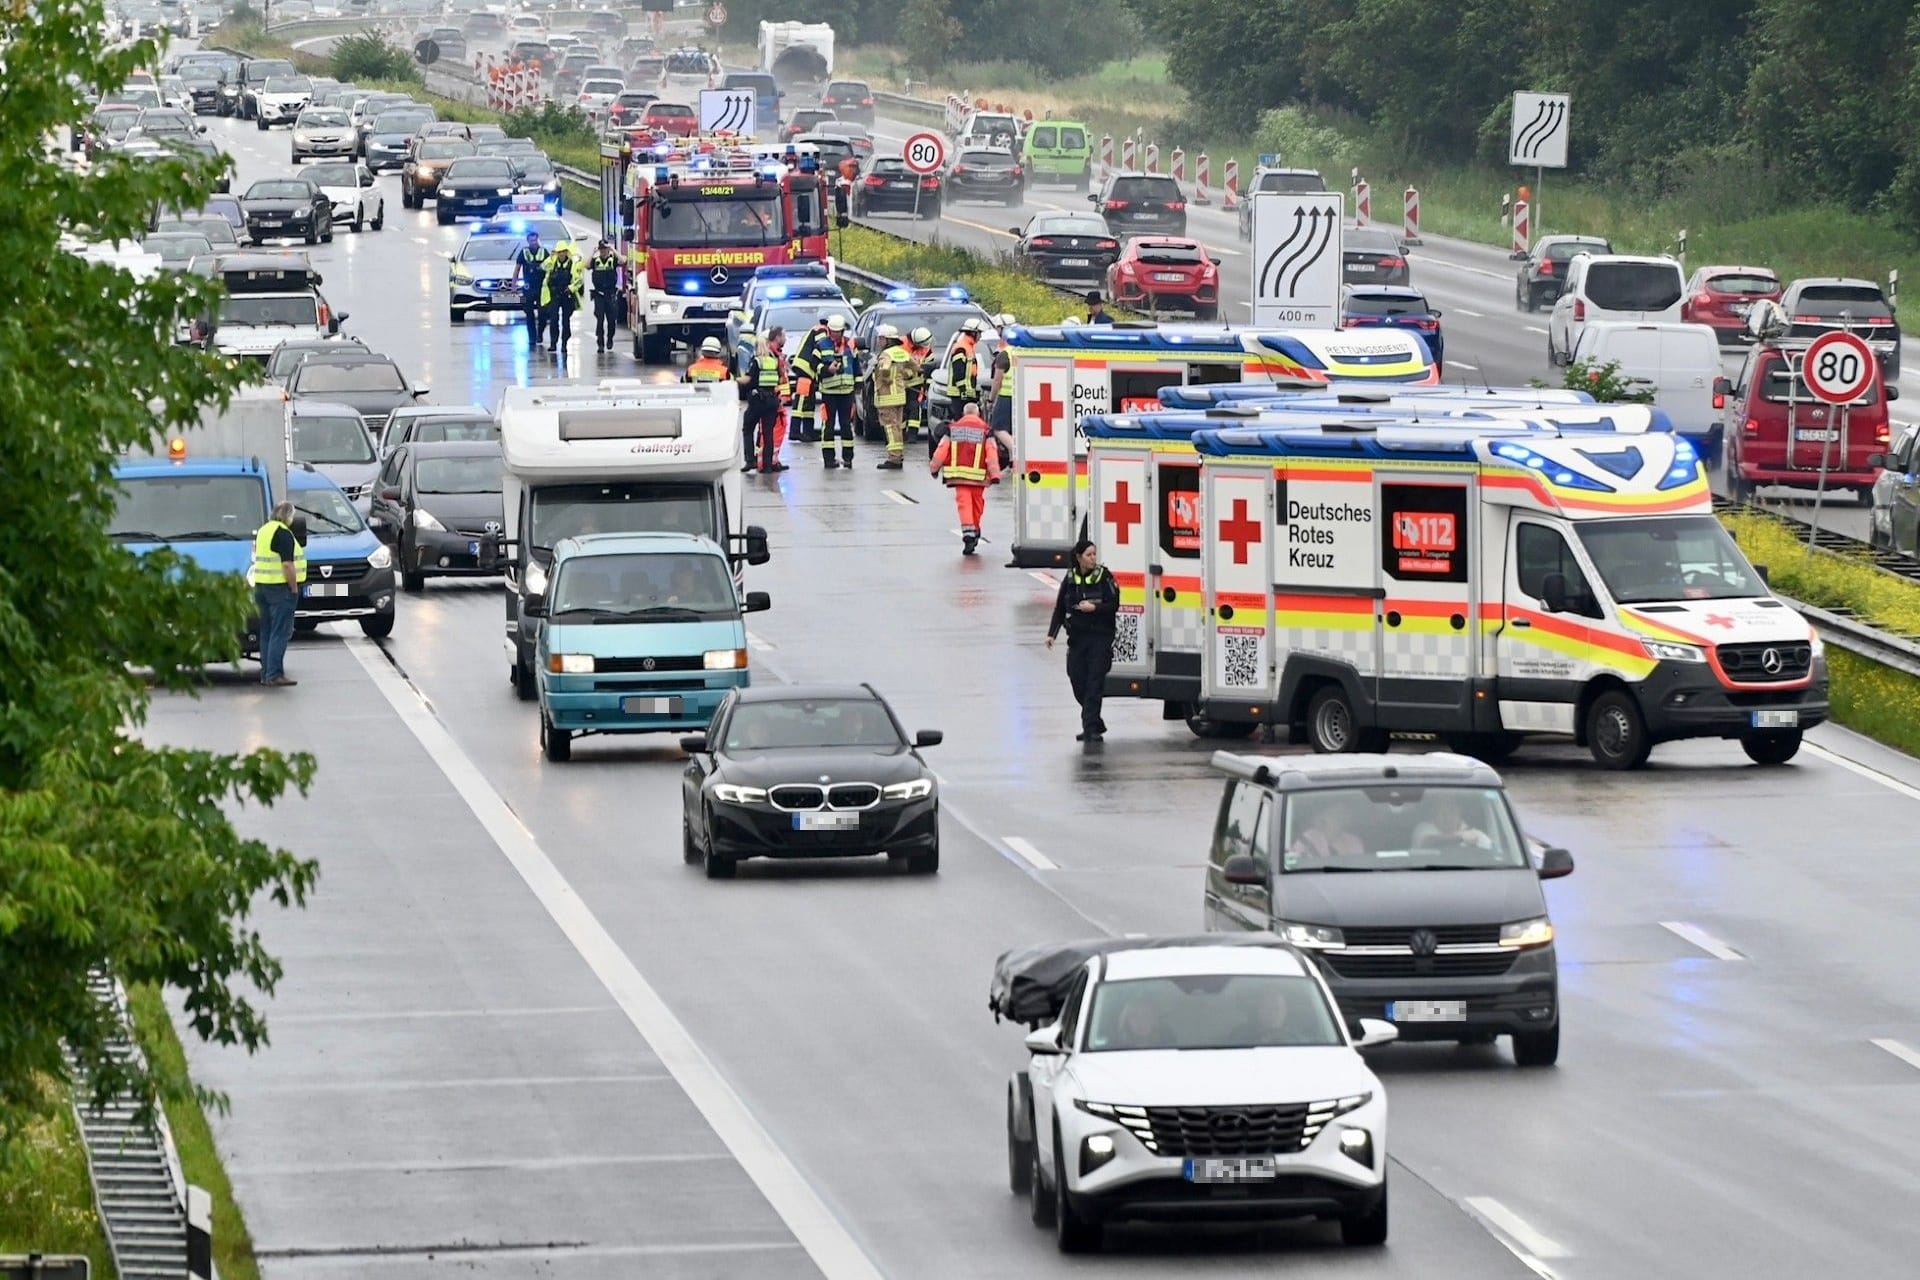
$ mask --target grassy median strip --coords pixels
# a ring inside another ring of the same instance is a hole
[[[1751,562],[1767,565],[1773,586],[1786,595],[1822,608],[1850,613],[1869,626],[1907,636],[1920,636],[1920,585],[1876,568],[1870,561],[1821,550],[1807,551],[1804,532],[1761,513],[1732,513],[1721,517]]]
[[[187,1181],[206,1190],[212,1198],[214,1259],[222,1280],[260,1280],[251,1238],[221,1160],[204,1109],[197,1099],[172,1097],[164,1099],[165,1112]],[[187,1065],[183,1049],[159,990],[150,986],[136,986],[128,991],[129,1010],[137,1038],[160,1078],[186,1079]]]
[[[59,1103],[47,1117],[29,1123],[13,1149],[0,1158],[0,1255],[36,1252],[51,1255],[84,1255],[90,1259],[94,1280],[111,1280],[116,1274],[97,1213],[81,1135],[62,1087],[49,1080],[44,1087],[62,1094]]]

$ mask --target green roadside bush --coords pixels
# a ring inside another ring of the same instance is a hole
[[[1821,550],[1807,551],[1803,531],[1763,513],[1738,511],[1721,518],[1751,562],[1767,565],[1772,585],[1784,595],[1821,608],[1851,613],[1871,627],[1909,636],[1920,636],[1920,585],[1876,568],[1870,561]]]
[[[373,80],[396,81],[413,88],[423,83],[422,76],[409,51],[392,43],[380,32],[370,29],[341,37],[334,45],[328,60],[330,75],[343,82],[362,83]]]

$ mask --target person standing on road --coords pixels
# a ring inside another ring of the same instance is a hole
[[[541,344],[543,306],[542,302],[547,266],[552,254],[542,246],[537,232],[528,231],[524,246],[515,253],[514,262],[515,280],[521,292],[522,307],[530,340],[530,350],[540,350]]]
[[[751,368],[739,378],[746,397],[746,408],[742,418],[743,472],[759,471],[767,473],[777,470],[774,454],[775,434],[780,411],[779,386],[782,377],[777,349],[772,345],[782,334],[777,327],[769,331],[758,347]]]
[[[963,322],[960,335],[953,347],[948,360],[948,393],[950,405],[958,406],[980,400],[980,374],[977,350],[979,339],[986,326],[977,318],[970,318]]]
[[[1001,473],[998,451],[976,402],[968,402],[934,451],[928,470],[953,489],[963,542],[963,556],[974,556],[981,534],[986,487],[999,481]]]
[[[821,316],[814,327],[802,338],[792,363],[797,386],[792,408],[800,423],[800,439],[809,443],[818,442],[818,433],[815,415],[821,404],[818,392],[818,367],[823,359],[823,352],[831,350],[831,335],[827,329],[827,317]]]
[[[880,324],[874,334],[882,346],[873,371],[873,401],[877,417],[886,441],[886,456],[878,465],[879,469],[900,470],[904,465],[904,424],[913,359],[903,346],[899,331],[890,324]]]
[[[619,291],[619,262],[609,239],[603,237],[599,242],[596,252],[588,265],[595,322],[596,350],[604,353],[613,349],[617,325],[617,306]]]
[[[1082,538],[1072,547],[1072,567],[1061,583],[1045,643],[1050,650],[1063,624],[1068,632],[1067,668],[1074,695],[1081,708],[1082,730],[1076,741],[1100,742],[1107,730],[1102,717],[1105,679],[1111,667],[1119,599],[1118,587],[1109,571],[1099,563],[1098,549],[1090,540]]]
[[[1007,393],[1010,374],[1010,352],[1005,340],[1005,333],[1017,320],[1011,313],[1002,313],[994,317],[994,323],[1000,339],[993,354],[987,386],[984,391],[987,397],[986,415],[996,439],[1003,440],[1009,459],[1012,441],[1012,399]]]
[[[273,508],[268,520],[256,532],[251,573],[259,618],[261,685],[271,687],[288,687],[298,683],[284,672],[285,655],[293,633],[299,594],[306,575],[306,557],[292,526],[296,510],[290,502],[281,502]]]
[[[569,245],[563,242],[555,250],[548,261],[545,279],[542,288],[542,305],[547,333],[553,352],[563,355],[571,340],[571,318],[583,301],[585,285],[584,274],[579,263],[574,258]]]
[[[859,355],[846,331],[846,320],[835,314],[828,319],[829,343],[815,367],[823,410],[820,439],[824,464],[827,469],[854,466],[854,441],[852,430],[853,407],[859,372]],[[836,442],[839,449],[838,458],[834,452]]]
[[[935,359],[932,343],[932,330],[925,325],[913,329],[909,335],[906,349],[910,358],[906,412],[904,416],[904,433],[909,435],[926,429],[926,412],[927,390]],[[928,439],[928,453],[931,458],[933,443],[929,432]]]

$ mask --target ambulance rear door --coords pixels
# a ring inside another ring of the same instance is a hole
[[[1090,533],[1119,589],[1120,607],[1117,617],[1111,676],[1141,681],[1151,674],[1150,615],[1152,589],[1149,576],[1151,553],[1148,482],[1150,454],[1131,449],[1100,449],[1093,452],[1090,469],[1090,491],[1094,496]]]
[[[1478,669],[1477,627],[1480,587],[1472,571],[1478,493],[1473,474],[1381,470],[1375,470],[1375,510],[1379,513],[1380,663],[1375,693],[1383,727],[1440,730],[1471,727],[1472,685]]]
[[[1152,457],[1151,494],[1154,537],[1149,568],[1150,603],[1147,617],[1155,677],[1192,682],[1188,697],[1197,694],[1207,636],[1202,573],[1202,552],[1205,529],[1199,457],[1192,452],[1157,451]]]
[[[1271,589],[1274,536],[1272,466],[1228,464],[1203,470],[1203,506],[1208,532],[1203,553],[1206,610],[1202,692],[1212,718],[1252,721],[1272,699],[1274,644]]]
[[[1070,356],[1027,355],[1016,350],[1013,359],[1015,405],[1013,417],[1016,509],[1013,550],[1016,563],[1025,566],[1065,566],[1069,549],[1078,536],[1069,479],[1078,427],[1073,412],[1074,369]]]

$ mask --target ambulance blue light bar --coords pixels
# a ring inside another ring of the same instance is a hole
[[[1442,384],[1388,387],[1373,381],[1334,380],[1325,382],[1303,380],[1291,381],[1264,381],[1205,384],[1167,387],[1158,396],[1168,409],[1202,410],[1221,404],[1243,401],[1282,401],[1304,394],[1323,401],[1337,398],[1344,403],[1358,404],[1402,401],[1417,397],[1482,404],[1491,407],[1508,405],[1593,404],[1594,399],[1588,392],[1506,386],[1475,388]]]

